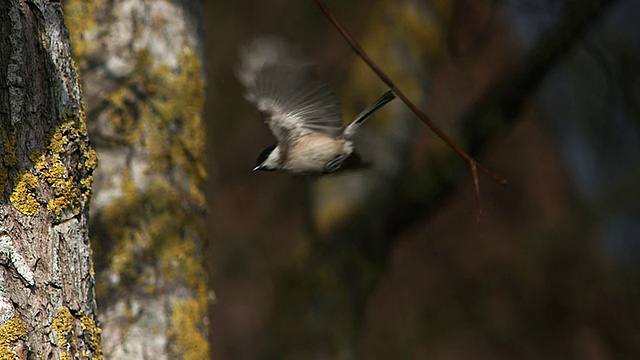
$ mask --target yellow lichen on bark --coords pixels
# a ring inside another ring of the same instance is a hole
[[[101,333],[101,329],[98,327],[96,322],[93,318],[86,315],[81,312],[80,318],[81,326],[83,333],[83,337],[85,341],[89,348],[89,350],[93,352],[94,356],[91,357],[92,360],[102,360],[103,356],[102,351],[100,340]],[[85,349],[84,357],[90,357]]]
[[[59,312],[58,316],[53,319],[52,326],[56,333],[58,338],[59,346],[63,352],[59,355],[61,360],[70,360],[73,358],[70,352],[71,347],[71,343],[75,343],[73,331],[73,316],[70,312],[66,307],[62,307]]]
[[[37,177],[25,170],[21,170],[14,179],[15,183],[12,192],[10,196],[10,200],[16,209],[27,216],[34,216],[38,214],[40,210],[40,205],[36,198],[35,192],[38,181]]]
[[[14,316],[6,322],[0,327],[0,360],[13,360],[19,358],[15,348],[18,341],[25,340],[28,333],[27,325],[17,317]]]
[[[41,151],[34,151],[30,157],[35,172],[38,178],[53,189],[53,197],[47,200],[46,208],[58,217],[65,209],[70,209],[73,214],[78,214],[83,203],[89,200],[93,178],[91,173],[97,166],[97,156],[94,150],[88,144],[84,115],[82,109],[75,116],[70,110],[61,118],[61,123],[49,132],[49,141],[47,147]],[[69,168],[62,159],[68,159],[70,156],[74,158],[77,168]]]
[[[102,360],[103,356],[100,341],[101,330],[97,325],[94,319],[86,315],[81,311],[77,312],[75,317],[67,307],[62,307],[59,312],[57,317],[53,319],[52,326],[56,333],[61,350],[60,357],[61,360],[70,360],[78,357],[80,351],[76,338],[82,338],[81,344],[87,347],[82,349],[82,358],[94,360]],[[76,334],[74,328],[79,323],[81,331],[81,334]]]
[[[40,212],[41,204],[38,200],[43,194],[37,192],[38,184],[47,185],[53,190],[53,197],[39,200],[57,217],[66,209],[70,209],[74,214],[78,214],[83,203],[89,199],[93,177],[92,173],[97,165],[97,156],[94,150],[89,146],[84,117],[84,113],[81,108],[75,116],[72,110],[68,110],[60,120],[60,124],[49,131],[47,146],[43,149],[33,151],[29,157],[33,165],[33,169],[21,169],[13,179],[14,182],[10,199],[17,210],[28,216],[35,216]],[[0,186],[6,187],[9,175],[8,169],[16,164],[12,138],[4,130],[2,134],[5,151],[2,161],[3,165],[0,174]],[[76,163],[78,168],[70,168],[67,163]]]

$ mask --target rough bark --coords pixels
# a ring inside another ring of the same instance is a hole
[[[204,102],[200,1],[165,1],[119,0],[110,2],[69,0],[63,3],[70,25],[74,53],[83,75],[88,117],[88,127],[102,164],[96,171],[95,196],[91,211],[91,237],[96,246],[97,293],[103,332],[105,355],[112,359],[204,359],[208,357],[207,301],[206,279],[201,253],[205,240],[203,228],[205,209],[203,186],[204,180],[205,130],[200,116]]]
[[[0,1],[0,141],[0,186],[2,197],[0,205],[0,359],[42,359],[101,358],[100,333],[95,321],[94,281],[88,232],[88,208],[93,172],[97,159],[87,137],[81,91],[71,56],[68,33],[60,4],[54,1]]]

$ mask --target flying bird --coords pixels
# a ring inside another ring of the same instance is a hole
[[[358,128],[370,115],[395,98],[393,91],[388,91],[363,111],[347,126],[343,128],[343,119],[338,98],[329,86],[317,79],[312,63],[300,56],[283,39],[273,36],[256,38],[240,51],[240,63],[237,74],[245,89],[245,97],[258,108],[259,113],[277,140],[275,144],[268,146],[258,157],[253,171],[278,171],[287,172],[297,175],[320,175],[329,174],[344,170],[362,168],[364,164],[355,149],[352,139]]]

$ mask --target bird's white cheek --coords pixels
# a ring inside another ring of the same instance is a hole
[[[280,152],[278,147],[276,147],[271,153],[265,162],[265,163],[269,168],[274,169],[279,168],[281,164],[281,157]]]

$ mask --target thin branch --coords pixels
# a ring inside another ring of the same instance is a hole
[[[483,214],[481,202],[480,195],[479,181],[477,173],[477,163],[472,163],[471,166],[472,173],[474,181],[474,186],[476,198],[477,206],[476,221],[479,223],[481,219]]]
[[[477,221],[480,221],[482,213],[480,205],[479,182],[478,183],[477,169],[489,176],[493,181],[502,186],[507,186],[507,181],[476,161],[473,157],[463,150],[437,126],[428,116],[421,112],[381,69],[376,65],[364,51],[353,37],[347,31],[335,17],[323,0],[314,0],[324,14],[336,28],[349,44],[354,51],[376,74],[407,106],[411,111],[451,148],[464,158],[469,164],[471,168],[475,186],[476,196],[478,203],[478,210]]]

